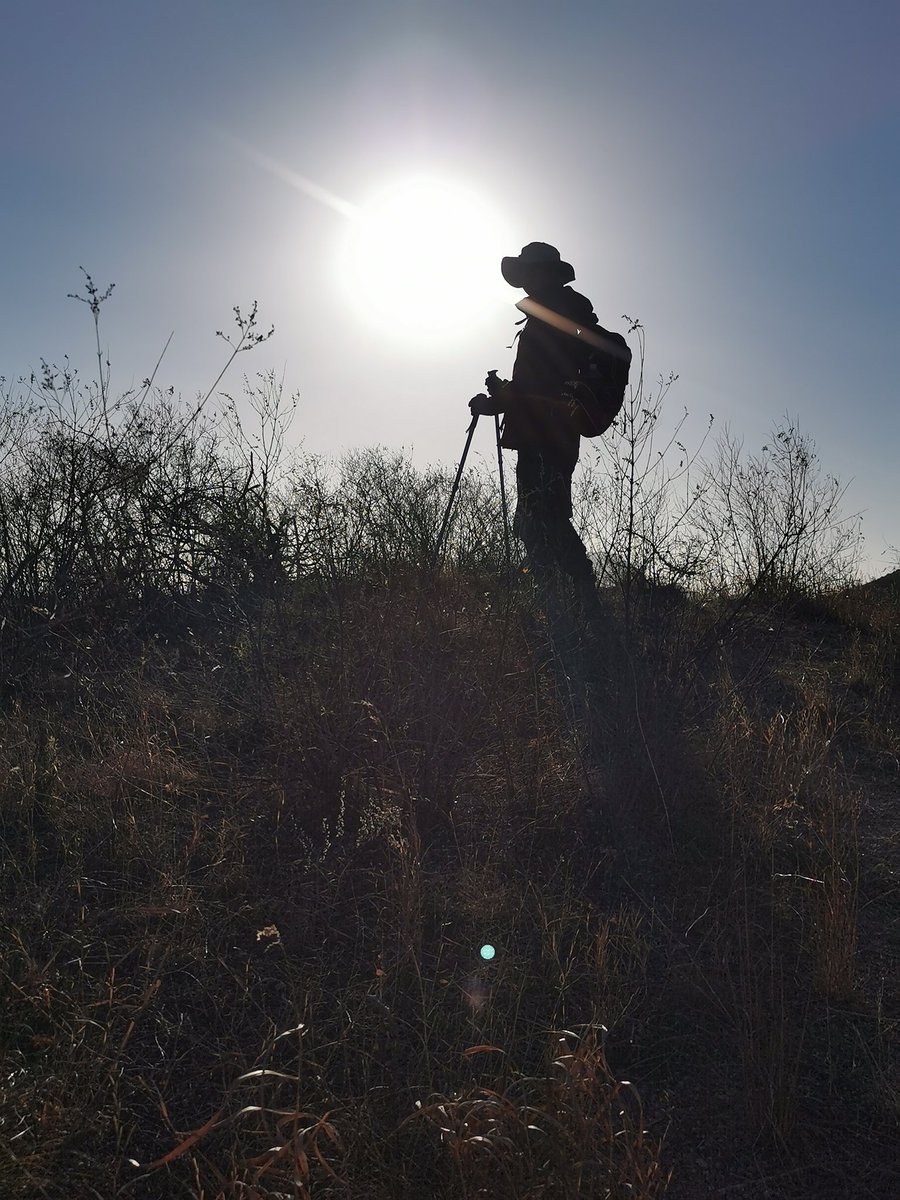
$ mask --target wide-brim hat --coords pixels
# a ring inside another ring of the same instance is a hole
[[[518,256],[506,256],[501,261],[501,272],[507,283],[514,287],[521,288],[525,286],[524,281],[525,275],[537,269],[563,285],[576,279],[574,269],[569,263],[563,261],[558,250],[549,244],[541,242],[532,242],[525,246]]]

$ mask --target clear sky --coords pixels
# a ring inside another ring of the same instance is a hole
[[[669,402],[674,413],[686,406],[700,430],[709,413],[758,450],[773,422],[789,412],[816,441],[825,468],[851,482],[846,505],[862,510],[871,572],[897,565],[887,547],[900,545],[897,327],[900,284],[900,5],[894,0],[762,0],[754,5],[720,0],[481,0],[243,0],[10,0],[2,6],[3,69],[0,75],[0,257],[3,272],[0,375],[13,376],[65,355],[91,373],[91,314],[65,296],[79,288],[82,263],[100,284],[118,284],[103,316],[114,389],[123,390],[149,374],[170,332],[175,333],[158,378],[189,398],[216,378],[232,306],[258,300],[262,322],[277,333],[222,385],[239,388],[241,372],[274,368],[301,397],[296,430],[308,450],[327,453],[374,443],[407,448],[418,462],[453,461],[462,449],[470,398],[490,367],[509,372],[517,293],[496,282],[498,260],[532,239],[553,242],[572,264],[603,325],[624,331],[623,313],[641,318],[647,330],[648,370],[680,375]],[[388,187],[422,177],[442,182],[435,229],[414,217],[371,207]],[[462,301],[472,253],[487,264],[478,303],[470,313]],[[443,235],[462,274],[428,254]],[[400,285],[378,255],[378,245],[397,256]]]

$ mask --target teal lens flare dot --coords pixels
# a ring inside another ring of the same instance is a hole
[[[484,944],[480,950],[480,955],[484,961],[491,961],[495,956],[495,948],[489,944]]]

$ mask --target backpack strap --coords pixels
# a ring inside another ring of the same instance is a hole
[[[579,325],[574,321],[558,313],[531,297],[527,296],[517,302],[516,307],[528,317],[533,317],[570,335],[617,359],[630,363],[632,355],[624,340],[619,341],[588,326]]]

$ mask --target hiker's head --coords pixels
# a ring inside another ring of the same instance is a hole
[[[504,257],[501,261],[501,272],[507,283],[514,287],[521,288],[532,294],[556,286],[562,286],[574,280],[575,272],[570,264],[561,260],[560,252],[551,245],[541,242],[532,242],[525,246],[518,256]]]

